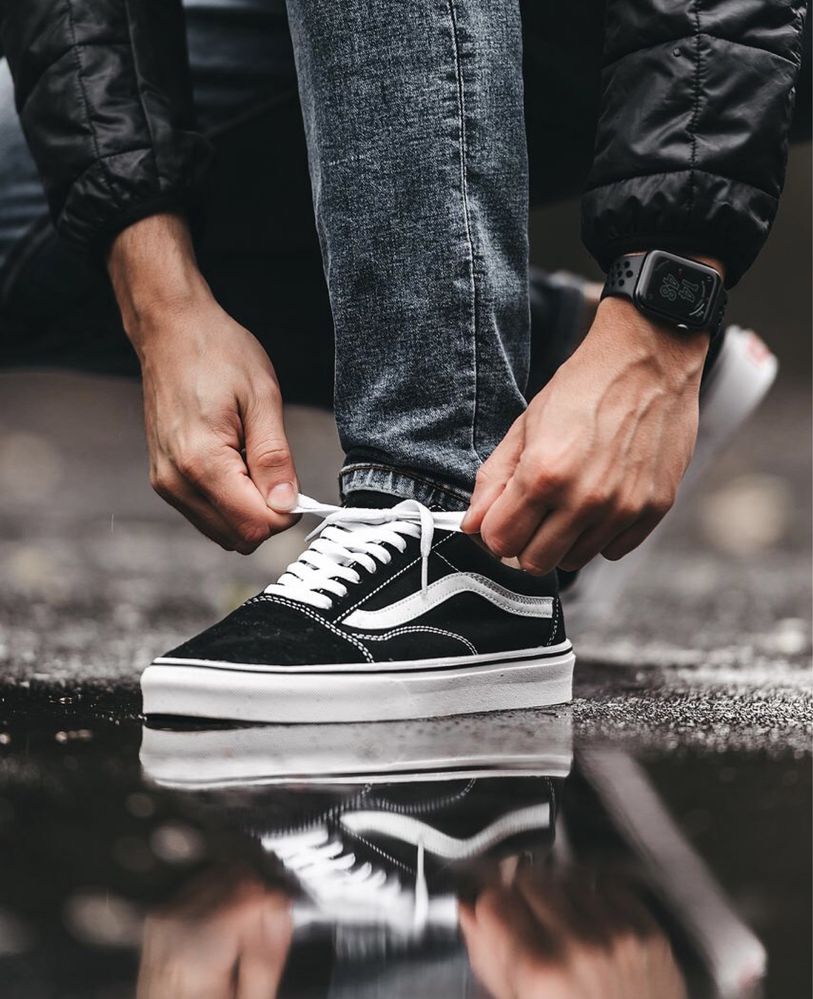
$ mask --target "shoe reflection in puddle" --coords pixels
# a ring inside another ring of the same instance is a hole
[[[258,860],[249,868],[212,872],[147,921],[138,999],[264,996],[386,997],[466,997],[479,995],[589,999],[612,995],[666,999],[718,994],[722,986],[758,979],[764,955],[759,944],[732,914],[700,862],[669,822],[635,764],[617,753],[586,754],[571,777],[572,747],[569,710],[447,720],[361,725],[273,726],[234,728],[144,728],[141,757],[146,778],[179,793],[212,818],[247,835]]]
[[[188,790],[287,784],[413,782],[460,777],[531,775],[564,778],[570,772],[573,758],[571,711],[567,706],[556,709],[515,711],[424,720],[352,723],[231,726],[224,724],[180,721],[160,727],[153,723],[143,728],[140,761],[146,777],[162,786]]]

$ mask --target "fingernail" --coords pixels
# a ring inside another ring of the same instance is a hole
[[[296,504],[297,494],[293,483],[289,482],[284,482],[276,484],[270,491],[267,502],[270,507],[281,512],[286,512],[292,509]]]
[[[470,528],[473,518],[472,512],[470,508],[466,513],[461,523],[460,528],[463,533],[466,533]]]

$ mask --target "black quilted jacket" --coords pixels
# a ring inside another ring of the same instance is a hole
[[[755,259],[774,217],[783,181],[794,87],[799,65],[805,0],[607,0],[602,96],[593,167],[583,199],[583,234],[587,247],[604,267],[620,252],[656,247],[721,258],[731,286]],[[0,0],[0,47],[10,62],[23,126],[43,178],[57,227],[64,236],[87,247],[102,246],[123,226],[158,210],[193,206],[210,156],[207,141],[195,130],[186,61],[183,17],[178,0]]]

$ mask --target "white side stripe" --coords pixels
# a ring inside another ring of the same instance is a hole
[[[386,607],[371,611],[355,610],[340,623],[348,627],[374,631],[399,627],[430,611],[452,597],[462,593],[471,593],[483,597],[506,612],[525,617],[551,618],[553,614],[553,597],[535,597],[516,593],[477,573],[455,573],[446,576],[430,584],[425,593],[416,592]]]
[[[456,838],[448,835],[414,817],[393,813],[370,811],[348,812],[340,817],[341,824],[357,833],[365,834],[376,833],[392,836],[414,845],[423,844],[430,853],[444,858],[463,859],[477,856],[505,839],[518,833],[549,828],[550,822],[550,807],[548,803],[540,803],[507,813],[470,838]]]

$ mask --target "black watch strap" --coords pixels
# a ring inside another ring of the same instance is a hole
[[[720,335],[723,325],[727,304],[727,292],[722,286],[719,291],[715,308],[710,320],[708,329],[712,340]]]
[[[638,253],[617,257],[608,271],[601,298],[610,297],[619,297],[628,299],[634,302],[634,293],[647,253]],[[708,329],[712,339],[719,335],[722,328],[727,302],[727,294],[724,288],[720,287],[713,314],[708,325]]]
[[[633,293],[646,257],[646,253],[639,253],[633,255],[618,257],[613,263],[608,271],[604,288],[601,297],[622,297],[633,301]]]

